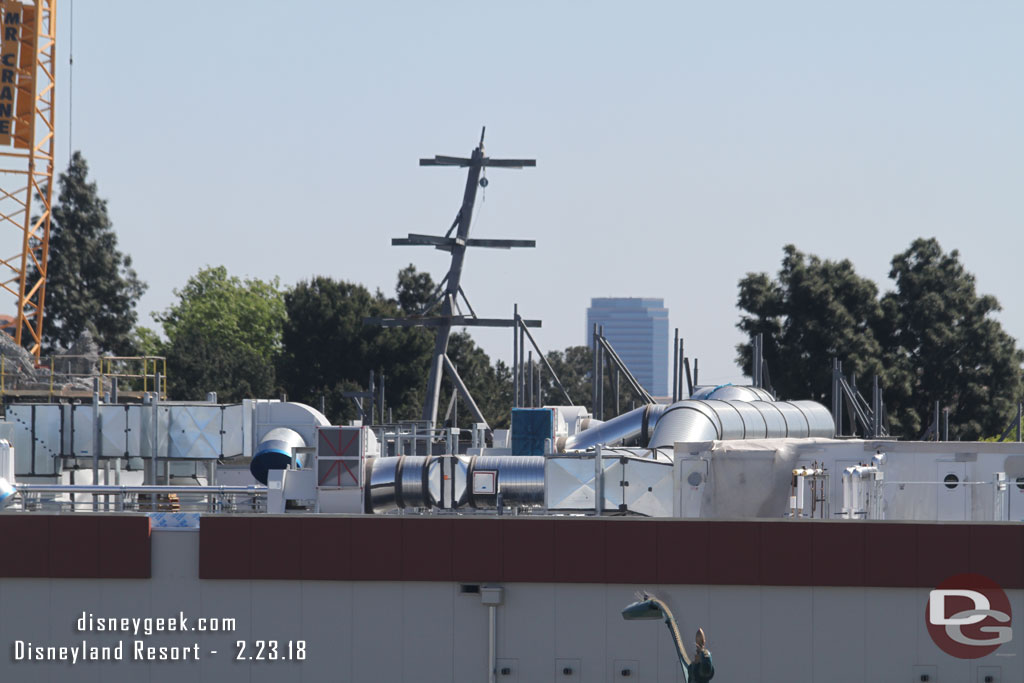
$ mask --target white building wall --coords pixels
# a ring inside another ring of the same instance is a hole
[[[461,593],[457,583],[198,580],[198,532],[155,530],[153,536],[153,579],[141,580],[0,579],[0,639],[6,652],[0,659],[0,681],[95,681],[104,683],[202,681],[323,681],[360,683],[449,681],[478,683],[487,677],[487,609],[478,595]],[[505,584],[504,604],[497,608],[497,649],[500,683],[593,681],[674,682],[682,680],[667,630],[661,621],[625,622],[619,614],[641,588],[664,598],[674,610],[688,643],[698,625],[706,630],[716,666],[716,681],[768,682],[919,681],[914,667],[936,667],[931,681],[980,682],[986,672],[998,681],[1024,681],[1024,632],[986,658],[970,661],[945,656],[932,642],[923,624],[928,589],[590,584],[511,584]],[[199,643],[204,654],[199,663],[38,664],[12,661],[12,642],[18,639],[40,644],[108,643],[124,638],[128,650],[132,635],[77,634],[74,623],[84,610],[100,616],[133,617],[177,615],[236,618],[237,632],[166,634],[146,638],[147,646]],[[306,640],[306,662],[235,662],[235,640]],[[1024,590],[1008,592],[1015,616],[1024,614]],[[561,673],[569,664],[572,676]]]

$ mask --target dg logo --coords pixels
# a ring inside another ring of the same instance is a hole
[[[1012,639],[1012,615],[1009,599],[1001,587],[989,578],[978,574],[959,574],[946,580],[930,592],[925,615],[927,629],[932,639],[938,647],[951,656],[964,659],[973,659],[987,656]]]

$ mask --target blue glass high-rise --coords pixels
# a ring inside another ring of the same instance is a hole
[[[592,332],[594,323],[604,328],[604,334],[629,369],[645,389],[655,397],[669,396],[668,382],[669,324],[668,310],[662,298],[593,298],[587,312],[586,338],[588,346],[592,346]]]

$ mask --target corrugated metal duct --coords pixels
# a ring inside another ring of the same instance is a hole
[[[691,442],[771,438],[802,438],[813,437],[834,438],[835,429],[830,412],[822,405],[813,401],[776,402],[758,401],[691,400],[679,401],[671,406],[660,416],[647,448],[671,448],[675,442]]]

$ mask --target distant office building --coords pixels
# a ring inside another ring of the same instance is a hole
[[[593,298],[587,313],[586,337],[588,346],[592,346],[592,331],[595,324],[604,329],[604,334],[629,369],[645,389],[654,396],[669,396],[668,381],[669,315],[662,298]]]

